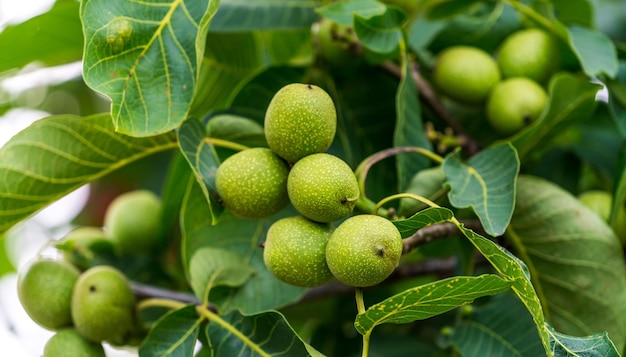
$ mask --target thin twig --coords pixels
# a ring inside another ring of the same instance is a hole
[[[457,135],[465,151],[470,155],[477,153],[480,148],[479,144],[467,134],[464,128],[457,119],[451,115],[439,100],[435,92],[428,82],[420,75],[414,62],[411,68],[412,78],[418,89],[419,94],[424,101],[437,116],[441,118],[448,127],[452,128]],[[381,64],[380,67],[394,76],[401,78],[402,74],[401,70],[397,64],[391,61],[388,61]]]

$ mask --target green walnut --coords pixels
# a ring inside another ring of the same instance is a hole
[[[352,170],[341,158],[325,153],[319,153],[304,157],[295,164],[289,173],[287,184],[288,196],[295,209],[305,217],[314,221],[327,223],[341,219],[351,213],[359,196],[359,187],[355,176]]]
[[[601,190],[590,190],[582,193],[578,197],[581,203],[599,216],[605,222],[609,223],[611,213],[613,206],[613,198],[610,192]],[[615,235],[622,241],[626,240],[626,208],[622,205],[618,210],[614,227]]]
[[[375,285],[386,279],[398,265],[402,252],[402,239],[400,233],[393,223],[386,219],[375,215],[364,214],[350,217],[338,226],[331,236],[326,247],[326,257],[329,268],[334,276],[340,281],[347,285],[358,287],[365,287]]]
[[[500,47],[497,56],[497,62],[504,78],[517,77],[526,77],[540,83],[545,82],[558,69],[560,60],[559,45],[556,39],[544,31],[537,28],[529,28],[514,33],[506,38]]]
[[[135,317],[135,298],[126,277],[118,270],[110,266],[97,266],[85,271],[77,281],[73,291],[71,311],[74,324],[77,331],[88,340],[96,342],[106,341],[115,345],[123,345],[133,336]]]
[[[267,142],[271,150],[289,162],[294,163],[305,156],[316,153],[324,152],[330,147],[335,135],[337,123],[337,115],[335,106],[330,96],[321,88],[311,84],[294,83],[285,86],[278,91],[271,100],[266,112],[264,125]]]
[[[510,135],[515,133],[531,123],[539,117],[547,103],[547,94],[543,88],[535,82],[525,77],[517,77],[504,80],[495,87],[488,100],[486,110],[487,118],[492,127],[502,134]]]
[[[161,213],[162,211],[162,203],[159,197],[152,192],[147,190],[136,190],[122,194],[114,199],[106,210],[104,221],[104,228],[106,232],[113,240],[121,253],[131,253],[148,251],[157,246],[163,229]]]
[[[18,294],[20,302],[31,319],[46,329],[55,330],[72,324],[71,311],[71,304],[72,292],[80,274],[78,269],[64,261],[45,259],[34,261],[26,267],[24,271],[20,273],[18,280]]]
[[[490,55],[481,49],[469,46],[453,46],[442,51],[437,58],[433,74],[433,80],[437,88],[445,95],[458,102],[466,104],[479,104],[484,102],[493,88],[497,85],[501,78],[500,71],[496,62]]]
[[[263,258],[267,269],[278,279],[292,285],[303,287],[313,287],[318,286],[330,280],[332,275],[327,265],[325,255],[326,245],[330,236],[334,230],[334,226],[328,223],[320,223],[311,221],[301,216],[295,216],[281,219],[273,223],[268,230],[264,246]]]
[[[241,218],[256,219],[265,218],[277,213],[288,205],[289,201],[287,193],[287,179],[289,171],[288,165],[268,148],[251,148],[239,152],[224,160],[218,168],[216,175],[216,188],[224,206],[236,216]]]
[[[88,226],[83,226],[70,231],[56,246],[62,253],[65,260],[71,264],[83,270],[99,263],[99,255],[105,255],[109,257],[114,256],[115,248],[115,243],[101,228]]]
[[[317,35],[318,41],[319,51],[322,57],[330,64],[338,67],[350,65],[358,58],[353,50],[353,48],[358,41],[352,27],[347,26],[336,23],[324,17],[319,24]]]
[[[93,342],[86,339],[73,328],[66,328],[60,330],[48,340],[44,347],[43,357],[66,357],[70,356],[77,357],[106,357],[102,343]]]

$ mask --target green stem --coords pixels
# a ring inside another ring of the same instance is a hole
[[[241,151],[245,150],[250,148],[249,147],[244,145],[239,144],[226,140],[210,137],[206,137],[203,139],[207,142],[219,147],[230,149],[237,151]]]
[[[514,8],[519,12],[527,16],[549,30],[555,35],[561,39],[567,42],[567,34],[563,32],[563,30],[555,25],[555,24],[545,17],[538,13],[533,9],[527,5],[523,3],[518,0],[504,0],[504,2],[508,4]]]
[[[417,153],[426,157],[439,164],[443,163],[444,158],[430,151],[420,147],[408,146],[404,146],[402,147],[396,147],[383,150],[373,154],[364,159],[355,170],[355,174],[359,185],[360,196],[356,206],[366,212],[371,211],[371,209],[373,202],[366,197],[365,190],[365,183],[369,170],[375,163],[398,154],[405,153]],[[378,212],[379,207],[373,212]]]
[[[137,305],[137,310],[141,310],[152,307],[162,307],[172,309],[179,309],[188,305],[181,302],[169,299],[161,298],[151,298],[140,301]]]
[[[421,202],[431,207],[437,208],[441,206],[432,201],[422,196],[416,194],[408,193],[398,193],[400,194],[395,194],[382,199],[375,206],[371,214],[376,214],[383,204],[396,199],[405,198],[411,198]]]
[[[365,313],[365,307],[363,295],[363,289],[359,287],[355,287],[355,297],[357,308],[358,315]],[[363,346],[362,357],[368,357],[369,351],[369,343],[371,331],[372,330],[368,330],[363,336]]]
[[[226,321],[221,318],[220,316],[206,308],[205,306],[197,306],[196,311],[201,315],[211,321],[218,324],[223,328],[227,330],[236,337],[253,350],[259,355],[263,357],[271,357],[271,355],[262,350],[258,345],[251,341],[248,337],[243,334],[233,326]]]

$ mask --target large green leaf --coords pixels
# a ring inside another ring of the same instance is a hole
[[[611,117],[612,116],[622,137],[626,137],[626,61],[621,61],[619,65],[619,71],[616,80],[607,80],[606,83],[609,94],[608,101]]]
[[[583,337],[574,337],[562,334],[556,331],[548,325],[548,330],[550,334],[551,342],[555,357],[617,357],[621,356],[606,333]]]
[[[585,73],[592,78],[604,74],[611,78],[615,77],[618,71],[618,60],[616,48],[612,41],[607,35],[595,30],[580,26],[572,26],[568,27],[569,43],[572,49],[578,58]]]
[[[223,310],[239,308],[248,313],[271,309],[283,306],[300,298],[305,290],[282,282],[275,278],[266,268],[263,261],[263,250],[258,245],[264,241],[269,220],[250,220],[238,219],[226,211],[216,225],[212,224],[206,199],[194,179],[188,187],[181,213],[181,227],[183,234],[183,261],[188,277],[192,255],[204,246],[227,251],[240,257],[245,265],[257,271],[243,286],[235,289],[223,287],[214,288],[211,292],[211,302],[217,305]]]
[[[86,0],[81,3],[81,16],[85,38],[83,72],[86,83],[95,90],[112,99],[112,115],[117,131],[135,136],[150,136],[174,129],[186,118],[197,86],[199,68],[204,50],[206,29],[217,8],[219,1],[172,0],[165,2],[148,1],[132,2],[121,0]]]
[[[207,140],[205,135],[206,131],[205,126],[199,121],[195,119],[189,119],[182,124],[178,131],[178,137],[180,149],[193,171],[207,202],[210,213],[211,223],[215,224],[225,208],[218,201],[217,189],[215,183],[215,175],[220,162],[218,157],[212,144]]]
[[[101,177],[123,166],[160,151],[176,148],[177,144],[173,135],[168,134],[144,139],[130,137],[114,132],[109,114],[84,118],[67,115],[49,117],[36,122],[15,136],[0,149],[0,232],[4,232],[18,222],[84,184]]]
[[[452,205],[458,208],[472,207],[474,211],[478,216],[486,232],[494,236],[501,235],[509,224],[513,211],[515,200],[515,186],[520,163],[516,151],[509,142],[487,148],[468,160],[467,165],[461,161],[460,152],[447,157],[442,166],[444,172],[447,178],[447,184],[451,189],[448,196]]]
[[[378,303],[371,306],[363,313],[358,314],[355,321],[355,327],[360,334],[369,334],[375,326],[385,323],[391,323],[398,324],[407,323],[432,317],[473,302],[476,298],[498,294],[509,289],[512,284],[495,275],[482,275],[477,277],[467,277],[459,276],[445,279],[415,287],[390,297]]]
[[[568,127],[586,119],[590,118],[596,107],[595,95],[601,86],[592,83],[585,79],[569,74],[561,73],[553,76],[549,86],[549,104],[540,117],[534,122],[511,139],[513,146],[517,149],[520,160],[524,161],[529,153],[550,146],[550,140],[559,135]]]
[[[402,31],[401,27],[406,19],[406,14],[398,8],[390,7],[382,14],[373,16],[368,18],[362,17],[358,14],[354,14],[354,29],[362,45],[377,53],[390,53],[397,49],[403,39]]]
[[[421,109],[417,89],[412,74],[411,63],[407,55],[404,57],[402,68],[402,78],[396,96],[396,123],[394,135],[394,146],[418,146],[432,151],[432,146],[430,142],[426,137],[421,115]],[[429,166],[429,160],[423,156],[412,153],[397,156],[396,162],[398,174],[398,184],[400,192],[404,192],[413,176],[421,170]]]
[[[190,305],[180,309],[174,310],[169,312],[163,316],[152,326],[148,335],[139,348],[139,357],[190,357],[194,355],[194,349],[201,324],[204,318],[199,316],[196,311],[195,305]]]
[[[527,263],[549,320],[554,327],[561,332],[577,336],[583,336],[607,331],[617,347],[622,350],[626,341],[626,297],[626,268],[621,247],[610,227],[569,193],[554,184],[539,178],[521,176],[518,181],[516,213],[511,223],[509,235],[513,241],[520,255]]]
[[[427,208],[417,213],[408,219],[391,221],[397,227],[401,234],[402,238],[406,238],[411,236],[418,230],[424,227],[437,223],[445,222],[451,220],[453,217],[453,212],[446,208]]]
[[[206,39],[206,50],[200,71],[197,91],[192,104],[191,114],[202,118],[210,111],[229,108],[233,100],[244,85],[261,72],[271,66],[286,65],[303,65],[311,63],[313,56],[310,30],[236,32],[218,33],[208,32]]]
[[[17,25],[9,26],[0,32],[0,48],[4,49],[0,58],[0,72],[15,68],[20,68],[33,61],[37,61],[49,66],[58,65],[80,60],[82,55],[83,47],[83,40],[79,12],[79,2],[72,0],[60,0],[48,11]]]
[[[485,351],[489,351],[489,355],[496,356],[534,357],[546,355],[538,335],[533,320],[523,304],[514,294],[500,294],[490,298],[489,302],[474,305],[467,316],[457,325],[451,328],[450,332],[443,335],[440,341],[446,346],[454,345],[464,357],[485,357]]]
[[[300,357],[312,356],[317,357],[324,356],[301,340],[285,319],[283,315],[275,311],[267,311],[252,315],[247,315],[237,311],[233,311],[222,316],[221,318],[237,330],[231,332],[215,322],[208,325],[207,332],[215,357],[248,356],[277,356]]]
[[[210,28],[212,32],[264,30],[271,29],[290,29],[297,28],[310,29],[310,27],[317,17],[314,9],[322,2],[319,0],[295,0],[287,1],[265,0],[257,0],[253,1],[245,0],[221,0],[219,9],[212,22]]]
[[[530,312],[540,337],[546,353],[550,352],[549,336],[544,323],[544,317],[541,304],[539,299],[530,280],[530,276],[524,263],[502,247],[490,240],[485,238],[460,224],[452,215],[452,212],[446,208],[438,208],[436,214],[441,216],[442,222],[449,221],[453,222],[459,228],[461,232],[472,244],[492,265],[497,272],[506,280],[512,282],[511,288]],[[414,232],[422,226],[424,218],[419,213],[409,219],[398,221],[396,225],[400,224],[405,227],[409,226],[411,221],[416,220],[415,228]],[[434,221],[434,215],[431,215],[430,224],[439,223]],[[412,234],[412,231],[407,231],[402,234],[405,236]],[[445,210],[450,212],[444,215]]]

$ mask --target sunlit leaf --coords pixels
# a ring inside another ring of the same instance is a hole
[[[442,166],[447,178],[447,184],[451,189],[448,196],[452,205],[458,208],[471,207],[478,216],[486,232],[492,236],[502,235],[509,223],[514,209],[516,180],[520,163],[515,150],[509,142],[487,148],[468,160],[466,164],[461,161],[460,152],[446,158]]]
[[[394,136],[394,146],[416,146],[421,147],[427,150],[432,150],[432,146],[430,142],[426,137],[421,115],[421,108],[416,86],[413,80],[411,64],[408,57],[402,61],[402,78],[396,96],[396,122]],[[429,166],[429,159],[423,156],[414,153],[397,155],[396,161],[398,176],[398,186],[400,192],[404,192],[413,176],[421,170]]]
[[[406,15],[400,10],[396,8],[387,8],[383,14],[374,16],[367,18],[362,17],[356,13],[354,17],[354,29],[362,45],[377,53],[389,53],[397,49],[403,37],[401,27],[403,23],[406,19]]]
[[[548,320],[558,331],[572,335],[584,336],[607,331],[620,350],[626,342],[626,322],[622,317],[626,315],[626,269],[620,244],[609,226],[574,197],[556,185],[540,178],[521,176],[518,181],[516,212],[511,224],[509,235],[529,268],[536,288],[542,299]]]
[[[88,86],[112,99],[112,115],[116,130],[135,136],[150,136],[175,129],[186,117],[197,85],[199,68],[204,50],[206,29],[220,1],[173,0],[166,2],[147,1],[133,2],[121,0],[86,0],[81,3],[81,16],[85,38],[85,53],[83,67],[84,78]]]
[[[210,212],[211,221],[214,225],[225,208],[218,202],[217,189],[215,183],[215,176],[220,163],[219,159],[212,144],[207,139],[205,135],[206,130],[203,124],[199,120],[191,119],[184,122],[178,130],[178,138],[181,151],[188,162],[193,171],[208,205]]]
[[[220,317],[235,328],[237,333],[228,330],[216,323],[210,323],[207,330],[210,341],[216,357],[247,356],[284,356],[303,357],[308,356],[319,357],[324,356],[302,341],[285,319],[283,315],[275,311],[269,311],[247,316],[238,311],[233,311]]]
[[[108,114],[84,118],[67,115],[53,116],[36,122],[15,136],[0,149],[0,232],[4,232],[13,225],[77,188],[128,164],[161,151],[175,148],[177,144],[173,135],[168,134],[145,139],[129,137],[115,132]]]
[[[476,277],[467,277],[459,276],[441,280],[416,287],[390,297],[369,307],[364,313],[357,315],[355,322],[355,327],[359,333],[364,334],[369,333],[375,326],[385,323],[391,323],[398,324],[407,323],[432,317],[473,302],[476,298],[493,295],[506,291],[512,284],[495,275],[483,275]]]
[[[139,357],[190,357],[194,355],[194,348],[203,318],[196,313],[195,305],[190,305],[183,308],[169,312],[158,320],[152,327],[148,335],[139,348]]]
[[[10,26],[0,31],[0,48],[4,49],[0,58],[0,72],[15,68],[20,68],[34,61],[50,66],[58,65],[80,60],[82,56],[83,46],[83,40],[80,19],[78,15],[79,2],[71,0],[57,0],[51,10],[34,17],[22,23]]]

